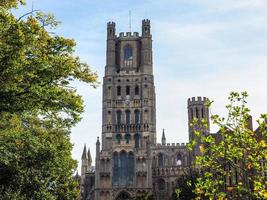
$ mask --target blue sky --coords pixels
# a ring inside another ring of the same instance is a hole
[[[267,25],[267,0],[137,0],[133,1],[123,0],[66,0],[62,1],[48,0],[28,0],[28,6],[23,8],[20,12],[29,11],[33,1],[34,8],[54,13],[57,19],[63,23],[56,31],[57,34],[76,39],[77,45],[75,54],[98,72],[100,81],[102,81],[105,63],[106,22],[115,20],[117,33],[129,31],[128,14],[130,9],[132,14],[132,31],[140,32],[141,20],[148,17],[151,21],[153,40],[153,56],[157,103],[157,130],[158,140],[160,140],[162,128],[166,130],[167,142],[187,142],[187,113],[186,102],[188,97],[197,96],[205,96],[215,101],[211,113],[225,115],[226,111],[223,106],[227,103],[227,95],[232,91],[249,91],[249,103],[254,119],[258,118],[261,113],[267,113]],[[95,89],[83,84],[77,84],[77,90],[83,96],[86,106],[82,121],[72,130],[71,139],[74,144],[73,157],[80,161],[83,146],[86,142],[94,157],[96,137],[101,135],[101,109],[102,85]],[[217,130],[213,126],[213,131]]]

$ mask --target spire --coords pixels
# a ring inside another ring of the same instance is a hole
[[[87,159],[87,155],[85,154],[87,154],[86,145],[85,143],[82,156],[82,160]]]
[[[76,179],[79,183],[81,178],[78,172],[78,170],[77,170],[75,175],[74,177],[75,181]]]
[[[162,145],[166,145],[166,139],[165,134],[165,130],[163,128],[162,137]]]
[[[97,137],[96,148],[96,159],[99,159],[100,157],[100,144],[99,137]]]
[[[88,162],[88,163],[90,167],[92,163],[92,157],[91,156],[90,149],[89,147],[87,154]]]
[[[97,140],[96,145],[100,145],[99,137],[97,137]]]

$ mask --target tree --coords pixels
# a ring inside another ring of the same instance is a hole
[[[96,81],[96,74],[91,72],[87,64],[81,63],[78,57],[73,56],[75,44],[74,40],[65,38],[51,34],[47,30],[47,28],[54,28],[59,24],[54,19],[53,15],[49,14],[48,15],[38,12],[36,14],[32,13],[28,16],[18,18],[10,13],[8,2],[0,7],[0,67],[0,112],[21,113],[28,110],[38,112],[38,114],[51,118],[65,124],[64,125],[69,126],[79,121],[83,108],[83,103],[81,98],[71,86],[71,82],[76,79],[88,83],[94,84]],[[15,6],[18,1],[14,1],[11,5]]]
[[[20,4],[24,4],[24,0],[2,0],[0,4],[0,199],[10,200],[43,199],[51,200],[58,199],[63,200],[76,199],[78,193],[76,181],[71,178],[76,166],[76,161],[71,158],[72,145],[69,136],[71,128],[80,120],[83,109],[83,102],[81,97],[72,86],[73,81],[82,81],[93,86],[97,85],[97,74],[92,72],[87,64],[83,63],[73,55],[75,44],[74,40],[64,38],[48,31],[59,24],[52,15],[33,11],[18,18],[9,11],[13,9],[17,9]]]
[[[27,118],[27,125],[19,116],[14,114],[15,115],[4,115],[0,122],[0,179],[0,199],[44,199],[48,200],[61,199],[74,199],[78,196],[77,183],[72,178],[73,171],[76,167],[76,162],[71,157],[71,152],[72,146],[69,140],[69,134],[63,129],[57,127],[53,128],[45,125],[36,118]]]
[[[196,181],[197,183],[198,174],[193,172],[190,174],[181,176],[177,181],[176,184],[176,191],[175,189],[176,195],[175,200],[182,200],[195,199],[196,196],[194,192]]]
[[[196,157],[196,164],[200,172],[200,176],[197,180],[195,192],[199,199],[202,195],[212,199],[267,199],[267,183],[266,176],[267,166],[266,162],[267,156],[267,114],[262,114],[259,120],[257,120],[259,126],[257,130],[253,132],[250,121],[250,111],[247,107],[247,92],[240,93],[232,92],[228,98],[230,102],[226,107],[228,111],[228,115],[226,119],[217,115],[212,115],[211,119],[213,123],[219,127],[219,133],[216,138],[213,134],[202,136],[199,131],[195,131],[195,135],[199,137],[202,143],[200,146],[201,155]],[[207,102],[207,106],[211,106],[211,102]],[[206,122],[202,121],[204,127]]]

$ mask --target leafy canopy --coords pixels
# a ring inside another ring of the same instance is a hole
[[[0,195],[0,199],[10,200],[17,199],[27,200],[30,199],[44,199],[48,200],[63,199],[74,199],[78,196],[77,183],[71,178],[77,162],[71,158],[71,152],[72,146],[69,140],[69,134],[61,128],[52,128],[45,126],[37,118],[27,118],[27,124],[23,121],[22,121],[18,115],[12,114],[14,115],[3,115],[0,124]]]
[[[76,161],[71,158],[72,145],[69,136],[71,128],[80,120],[84,105],[81,97],[72,86],[73,81],[82,81],[93,86],[97,85],[97,74],[92,72],[87,64],[82,62],[74,53],[75,43],[73,39],[68,39],[49,32],[47,28],[55,28],[59,23],[55,21],[53,15],[39,12],[28,13],[18,18],[11,13],[11,9],[17,9],[20,4],[24,4],[24,0],[0,0],[0,7],[0,200],[28,200],[32,199],[61,200],[70,200],[77,199],[78,193],[76,181],[72,179],[73,172],[76,168]]]
[[[195,192],[199,199],[203,196],[213,199],[267,199],[267,180],[265,175],[267,171],[267,114],[262,114],[259,120],[257,120],[259,126],[257,130],[253,131],[250,125],[250,111],[247,107],[247,98],[248,94],[245,92],[240,93],[232,92],[228,98],[230,103],[226,106],[228,113],[227,117],[225,118],[214,115],[211,118],[212,122],[219,127],[219,138],[217,138],[212,135],[203,136],[196,131],[196,136],[201,140],[200,150],[202,154],[201,156],[197,156],[196,163],[201,173],[199,178],[197,180]],[[206,122],[202,122],[204,127]],[[206,104],[210,105],[210,101]]]
[[[80,62],[79,58],[73,55],[75,44],[74,40],[51,34],[45,29],[48,27],[52,28],[58,24],[50,13],[48,15],[38,12],[37,14],[31,13],[25,20],[19,19],[15,16],[11,14],[8,8],[17,6],[18,1],[5,1],[1,3],[0,24],[0,97],[0,112],[20,113],[26,111],[34,111],[46,117],[51,117],[55,120],[59,121],[67,126],[74,124],[80,120],[80,115],[83,110],[83,103],[81,98],[70,84],[74,79],[95,85],[97,77],[96,74],[91,71],[87,64]]]

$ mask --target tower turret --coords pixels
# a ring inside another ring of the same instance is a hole
[[[116,34],[115,23],[113,22],[108,22],[107,25],[107,42],[106,59],[106,67],[105,71],[106,75],[110,75],[114,73],[116,70]]]
[[[200,130],[204,133],[208,133],[210,131],[209,114],[209,110],[207,106],[205,105],[208,100],[208,98],[204,97],[196,97],[198,98],[193,97],[188,99],[188,118],[189,132],[192,133],[196,128]],[[193,126],[193,127],[189,125],[192,123],[192,122],[195,117],[198,121],[198,125]],[[207,126],[205,129],[201,124],[201,120],[203,119],[206,121],[207,125]],[[189,138],[193,138],[191,134]]]
[[[82,156],[81,160],[82,162],[81,168],[81,172],[82,178],[84,176],[87,171],[88,167],[88,163],[87,154],[86,145],[85,143]]]
[[[108,22],[107,25],[107,39],[115,39],[115,35],[116,31],[115,33],[116,29],[115,26],[116,26],[115,22]]]
[[[161,138],[162,144],[162,145],[166,145],[166,141],[165,132],[163,128],[162,136],[162,140]]]
[[[85,191],[85,175],[88,169],[88,161],[87,156],[86,143],[84,146],[83,153],[81,159],[81,163],[82,161],[81,166],[81,189],[80,187],[81,191],[81,196],[83,196]]]
[[[100,187],[100,180],[99,180],[100,175],[99,171],[100,173],[100,144],[99,137],[97,137],[96,146],[96,150],[95,165],[96,170],[95,173],[95,187],[98,188]],[[95,199],[99,199],[99,194],[97,193],[95,193]]]
[[[100,144],[99,137],[97,137],[96,148],[96,158],[99,158],[100,152]]]
[[[141,49],[141,70],[146,74],[153,74],[153,70],[152,65],[153,64],[152,59],[152,37],[150,33],[150,20],[146,19],[145,19],[143,20],[142,21],[142,30]]]
[[[150,33],[150,20],[146,19],[143,19],[142,22],[142,37],[150,37],[151,36]]]
[[[200,144],[201,146],[199,139],[195,136],[194,132],[195,130],[200,131],[201,134],[204,135],[208,134],[210,131],[209,112],[209,108],[205,105],[208,100],[208,98],[204,97],[196,97],[198,98],[193,97],[188,99],[188,116],[189,136],[189,140],[195,140],[197,143],[191,154],[191,161],[193,161],[195,157],[195,156],[200,155]],[[207,125],[208,126],[202,126],[202,120],[204,119]],[[197,124],[192,125],[193,119],[197,119]]]

